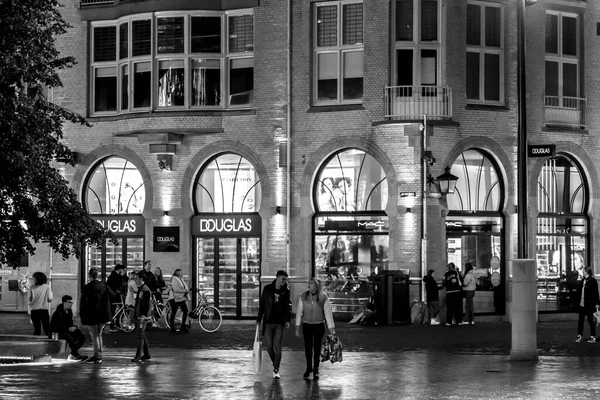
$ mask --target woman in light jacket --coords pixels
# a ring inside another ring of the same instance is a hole
[[[301,294],[296,311],[296,336],[300,336],[300,329],[301,325],[304,339],[307,368],[303,376],[306,380],[313,372],[313,380],[319,379],[319,367],[321,346],[325,330],[325,321],[331,334],[335,334],[335,328],[329,299],[322,291],[321,281],[313,277],[309,281],[309,286],[307,291]]]
[[[173,333],[177,332],[175,328],[175,318],[178,308],[181,308],[182,312],[182,318],[180,332],[189,332],[186,324],[188,313],[188,309],[186,301],[190,300],[189,294],[189,290],[185,282],[181,277],[182,273],[182,269],[176,269],[173,274],[170,281],[171,285],[171,289],[169,293],[169,300],[171,307],[170,325],[172,334]]]
[[[41,272],[33,272],[34,285],[30,288],[29,295],[29,305],[31,312],[31,320],[34,326],[34,335],[41,335],[41,327],[43,327],[44,332],[50,339],[52,334],[51,333],[49,321],[49,306],[53,299],[52,291],[47,283],[47,278],[45,274]]]
[[[467,262],[465,265],[465,274],[464,279],[463,286],[465,293],[466,300],[465,305],[465,324],[467,323],[473,325],[474,323],[474,306],[473,301],[475,293],[476,287],[477,278],[475,276],[472,264]]]

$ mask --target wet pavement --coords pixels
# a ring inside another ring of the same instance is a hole
[[[104,335],[105,343],[104,363],[97,365],[67,362],[62,357],[46,364],[26,364],[0,365],[0,398],[7,399],[249,399],[600,399],[600,382],[597,378],[600,367],[600,344],[574,343],[577,322],[538,323],[538,345],[540,357],[537,362],[513,362],[509,361],[511,325],[507,323],[477,323],[473,326],[448,327],[422,325],[362,326],[339,323],[336,329],[344,345],[344,359],[342,363],[324,363],[321,368],[321,380],[302,380],[305,365],[302,341],[287,330],[284,339],[284,353],[281,369],[282,380],[273,380],[268,354],[263,351],[263,369],[258,375],[252,371],[251,350],[255,327],[251,321],[225,321],[220,330],[214,333],[205,333],[195,324],[190,334],[175,334],[155,329],[148,332],[153,359],[140,365],[131,362],[135,345],[135,333],[113,333]],[[26,314],[0,314],[0,333],[24,334],[31,330]],[[86,345],[81,352],[89,355],[92,349]]]

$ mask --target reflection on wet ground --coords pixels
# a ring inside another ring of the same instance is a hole
[[[434,352],[378,353],[346,352],[342,363],[326,363],[321,366],[321,379],[317,381],[301,379],[305,364],[303,351],[289,351],[284,353],[281,368],[282,380],[273,380],[268,355],[264,353],[262,371],[258,374],[253,373],[250,351],[154,349],[152,360],[140,365],[131,362],[132,349],[113,349],[105,352],[103,364],[93,365],[60,361],[44,364],[0,365],[0,391],[2,399],[208,399],[424,399],[600,399],[600,383],[597,378],[600,360],[592,357],[560,357],[544,356],[537,362],[510,362],[508,356],[490,355],[466,355]]]

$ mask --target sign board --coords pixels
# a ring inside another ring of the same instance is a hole
[[[153,244],[153,252],[179,252],[180,248],[180,230],[178,226],[174,227],[154,227]]]
[[[260,236],[262,232],[262,218],[257,214],[209,214],[207,215],[197,215],[193,217],[192,224],[192,235],[195,236],[247,236]]]
[[[143,236],[145,233],[145,218],[141,215],[105,215],[101,216],[95,215],[90,216],[106,229],[118,236]]]
[[[556,149],[556,145],[529,145],[528,148],[528,157],[534,158],[537,157],[550,157],[555,155]]]
[[[14,270],[12,268],[8,269],[3,268],[1,269],[0,270],[0,276],[5,276],[12,275]]]
[[[416,192],[400,192],[400,198],[415,197],[416,197]]]

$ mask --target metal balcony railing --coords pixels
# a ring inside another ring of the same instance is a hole
[[[405,120],[421,119],[425,113],[428,118],[439,119],[452,118],[452,92],[450,88],[445,86],[390,86],[385,88],[385,118],[395,120],[407,119]]]
[[[585,114],[587,99],[585,98],[558,96],[544,96],[544,119],[545,125],[552,125],[586,128]]]

